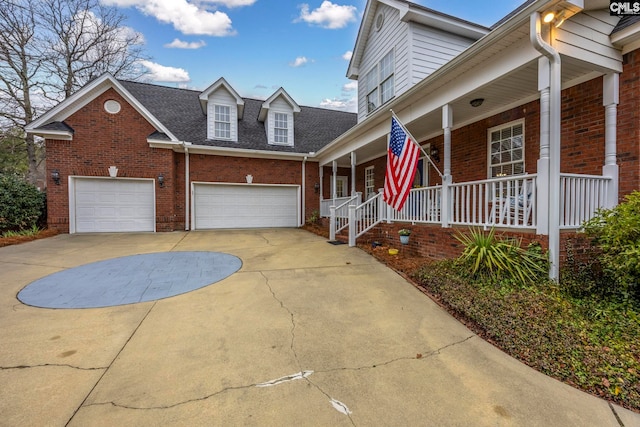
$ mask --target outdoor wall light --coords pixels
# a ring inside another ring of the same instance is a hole
[[[478,107],[482,105],[484,101],[484,98],[477,98],[470,101],[470,105],[475,108],[476,107]]]
[[[59,170],[55,169],[51,172],[51,177],[54,182],[56,185],[60,185],[60,174]]]
[[[439,155],[439,150],[436,146],[432,146],[430,150],[430,157],[437,162],[441,161],[440,160]]]
[[[158,183],[160,188],[164,188],[164,178],[163,174],[160,174],[158,177]]]
[[[555,12],[551,11],[548,12],[543,15],[543,22],[546,23],[551,23],[555,18]]]
[[[314,190],[316,194],[319,193],[320,187],[320,185],[317,181],[314,185]]]

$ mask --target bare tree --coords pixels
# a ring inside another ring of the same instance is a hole
[[[8,2],[0,8],[0,122],[5,129],[20,128],[32,121],[37,113],[32,101],[32,95],[37,92],[40,85],[39,77],[42,67],[42,46],[36,35],[36,6],[34,0],[26,0],[17,2]],[[35,183],[39,160],[36,155],[36,147],[33,135],[25,136],[24,147],[27,153],[28,171],[28,182]]]
[[[145,73],[139,62],[145,58],[142,48],[143,39],[141,35],[124,25],[125,16],[119,13],[116,8],[103,6],[99,0],[1,0],[0,13],[0,129],[22,128],[36,118],[42,112],[70,95],[83,85],[105,72],[109,72],[118,78],[137,79]],[[39,162],[38,153],[42,153],[32,135],[25,135],[25,148],[29,164],[27,179],[35,184]]]
[[[103,6],[99,0],[42,0],[44,13],[40,14],[50,56],[44,64],[49,74],[48,79],[53,89],[67,97],[88,82],[107,71],[119,78],[137,79],[144,73],[139,65],[139,61],[146,58],[142,53],[143,36],[124,25],[125,16],[120,14],[116,8]]]

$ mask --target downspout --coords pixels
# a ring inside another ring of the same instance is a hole
[[[541,33],[541,16],[537,11],[530,16],[530,37],[533,47],[548,59],[550,63],[549,138],[549,189],[548,193],[549,219],[548,237],[549,241],[549,259],[550,263],[549,278],[554,281],[558,281],[559,276],[560,242],[559,230],[560,194],[561,113],[561,59],[559,53],[550,45],[543,40]]]
[[[304,226],[305,222],[306,204],[306,164],[308,157],[304,156],[302,163],[302,176],[301,183],[302,181],[301,197],[302,199],[301,204],[301,208],[300,227]]]
[[[185,231],[189,231],[190,227],[190,163],[189,154],[186,142],[182,142],[184,150],[185,156]]]

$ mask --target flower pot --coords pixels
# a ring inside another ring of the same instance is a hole
[[[409,243],[409,237],[411,236],[405,235],[400,235],[400,242],[405,245]]]

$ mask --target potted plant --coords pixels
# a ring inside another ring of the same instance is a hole
[[[399,237],[400,235],[400,240],[401,244],[408,244],[409,242],[409,237],[411,233],[411,230],[402,228],[398,231]]]

